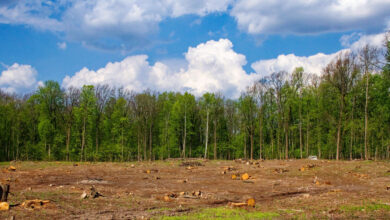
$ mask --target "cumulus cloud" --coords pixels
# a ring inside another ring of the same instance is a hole
[[[251,64],[254,73],[248,74],[243,68],[247,63],[245,56],[234,51],[232,42],[227,39],[221,39],[218,41],[211,40],[200,44],[195,47],[190,47],[185,54],[185,59],[178,59],[166,60],[150,64],[146,55],[130,56],[119,62],[109,63],[104,67],[95,71],[84,68],[78,72],[71,76],[66,76],[62,82],[63,87],[69,87],[71,86],[80,87],[86,84],[108,84],[115,87],[121,87],[139,92],[149,88],[158,91],[188,91],[198,96],[206,92],[220,92],[228,97],[237,98],[246,87],[251,85],[255,81],[279,71],[286,71],[290,73],[297,67],[303,67],[305,72],[320,75],[325,66],[343,52],[355,52],[367,44],[375,46],[381,46],[384,38],[384,34],[370,35],[363,35],[359,34],[358,37],[344,43],[350,47],[331,54],[320,53],[310,56],[297,56],[293,54],[283,55],[279,55],[277,58],[257,61]]]
[[[338,32],[354,30],[364,30],[381,31],[386,27],[389,17],[390,5],[390,1],[386,0],[312,0],[277,0],[273,1],[263,0],[238,0],[234,5],[230,13],[236,20],[240,29],[252,34],[312,34],[328,32]]]
[[[268,76],[274,72],[285,71],[289,73],[293,72],[295,68],[299,67],[303,67],[306,72],[316,74],[318,75],[322,73],[322,69],[339,54],[339,52],[331,54],[326,54],[320,53],[310,56],[297,56],[293,54],[283,55],[279,55],[276,59],[261,60],[253,63],[251,66],[257,73],[263,77]]]
[[[286,71],[290,73],[297,67],[303,67],[306,72],[315,74],[320,75],[324,67],[331,61],[337,57],[340,53],[347,52],[351,52],[356,53],[362,48],[366,45],[375,46],[373,47],[381,48],[383,47],[385,38],[385,33],[374,34],[370,35],[365,35],[361,33],[351,33],[353,34],[341,36],[340,41],[341,45],[346,48],[335,53],[329,54],[320,53],[310,56],[297,56],[293,54],[284,55],[284,54],[278,56],[277,58],[265,60],[261,60],[254,62],[251,66],[255,71],[255,72],[263,77],[279,71]]]
[[[177,71],[162,62],[156,62],[153,66],[147,61],[147,55],[131,56],[119,62],[109,63],[104,67],[96,71],[91,70],[84,68],[72,76],[66,76],[61,84],[65,87],[75,86],[80,87],[85,84],[90,84],[94,85],[101,84],[107,84],[117,87],[123,87],[130,90],[141,91],[148,88],[160,91],[189,91],[198,96],[206,92],[221,92],[227,96],[232,97],[238,97],[242,91],[256,79],[257,75],[253,74],[249,75],[242,68],[246,63],[246,59],[244,55],[236,53],[233,49],[233,45],[228,39],[221,39],[217,41],[212,40],[194,47],[190,47],[185,55],[187,66]]]
[[[14,93],[21,93],[28,92],[34,89],[43,83],[36,80],[37,72],[32,66],[28,65],[23,65],[16,63],[12,64],[14,65],[8,67],[1,73],[0,78],[0,88],[7,92]]]
[[[373,34],[369,35],[365,35],[361,33],[354,33],[350,35],[343,35],[341,39],[346,38],[350,40],[347,42],[344,41],[344,45],[348,47],[353,51],[357,51],[361,48],[362,48],[366,45],[374,46],[379,48],[384,46],[385,44],[385,33]],[[357,36],[355,35],[359,36],[357,39],[352,37],[347,37],[350,36]]]

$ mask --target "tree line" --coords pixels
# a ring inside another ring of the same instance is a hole
[[[291,73],[280,71],[258,81],[244,91],[238,99],[227,99],[219,93],[206,93],[198,98],[188,92],[164,92],[160,93],[149,90],[139,93],[105,85],[86,85],[81,88],[61,88],[58,82],[47,81],[33,93],[22,96],[0,91],[0,160],[59,160],[82,161],[112,161],[153,160],[171,158],[200,157],[212,159],[233,159],[237,158],[260,159],[273,159],[304,158],[310,155],[316,155],[320,158],[335,159],[389,159],[390,143],[390,45],[388,41],[384,49],[366,46],[357,53],[343,53],[328,64],[321,75],[306,73],[303,68],[297,68]],[[384,51],[385,60],[381,60],[380,51]]]

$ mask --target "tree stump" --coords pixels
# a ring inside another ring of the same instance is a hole
[[[10,185],[8,184],[0,184],[0,193],[1,197],[0,201],[3,202],[7,202],[8,195],[9,193]]]

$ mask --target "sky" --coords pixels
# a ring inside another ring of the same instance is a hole
[[[220,92],[230,98],[236,98],[253,82],[278,71],[292,72],[296,67],[303,67],[306,72],[320,75],[324,67],[342,52],[355,51],[367,44],[379,47],[383,45],[385,33],[390,27],[390,0],[131,0],[91,0],[87,1],[65,0],[0,0],[0,89],[12,93],[23,94],[33,91],[47,80],[57,80],[63,88],[74,87],[81,87],[86,84],[106,84],[140,92],[147,89],[158,91],[188,91],[198,96],[206,92]]]

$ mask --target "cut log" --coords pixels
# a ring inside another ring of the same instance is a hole
[[[231,202],[230,201],[229,206],[234,207],[242,207],[247,206],[247,203],[239,203]]]

